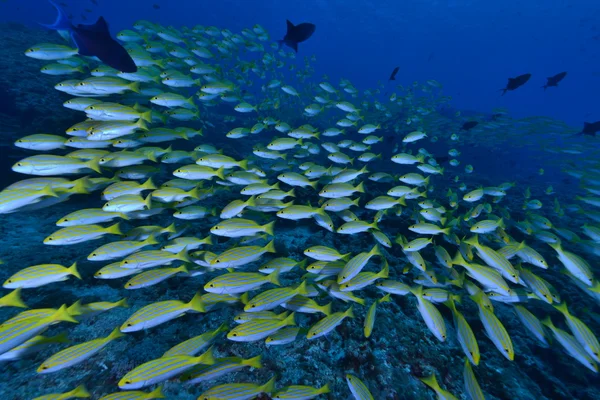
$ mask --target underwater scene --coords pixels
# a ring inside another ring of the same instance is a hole
[[[398,399],[600,399],[600,151],[600,4],[592,1],[342,0],[0,0],[0,395],[3,400],[91,398],[105,400]]]

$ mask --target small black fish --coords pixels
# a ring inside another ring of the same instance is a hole
[[[283,39],[278,41],[280,48],[283,43],[297,52],[298,50],[298,43],[305,41],[311,37],[317,27],[311,23],[302,23],[298,25],[295,25],[288,20],[286,20],[287,24],[287,30],[286,34]]]
[[[154,5],[153,3],[153,8],[156,9],[160,9],[160,5],[159,5],[155,3]]]
[[[461,129],[467,131],[477,126],[478,124],[478,122],[476,121],[467,121],[462,125]]]
[[[83,10],[88,13],[92,13],[94,11],[92,10],[87,8]]]
[[[98,4],[97,0],[91,0],[92,3],[96,5],[98,5]]]
[[[547,87],[557,87],[559,82],[563,80],[567,74],[567,72],[562,72],[560,73],[555,75],[547,78],[547,83],[543,86],[542,87],[545,91]]]
[[[500,91],[503,91],[502,95],[503,95],[508,91],[512,91],[520,87],[526,83],[531,77],[531,73],[527,73],[516,77],[514,78],[508,78],[508,82],[506,87],[504,89],[500,89]]]
[[[590,122],[584,122],[584,126],[582,131],[580,134],[586,135],[595,136],[597,132],[600,132],[600,121],[596,121],[598,122],[588,123]]]
[[[398,73],[399,69],[399,67],[395,67],[391,74],[389,78],[390,81],[395,80],[396,74]]]
[[[129,54],[125,48],[110,36],[108,25],[104,18],[100,17],[95,24],[85,25],[81,24],[74,26],[66,16],[61,8],[54,1],[48,0],[58,10],[58,16],[53,24],[40,24],[52,30],[65,30],[69,32],[78,50],[78,54],[85,56],[95,56],[100,59],[103,63],[120,71],[132,73],[137,71],[137,67]]]

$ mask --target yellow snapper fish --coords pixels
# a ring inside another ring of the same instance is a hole
[[[72,275],[81,280],[81,276],[77,270],[77,263],[75,263],[69,268],[56,264],[46,264],[33,266],[22,269],[10,277],[4,282],[3,287],[8,289],[25,288],[33,288],[43,286],[52,283],[66,280]]]

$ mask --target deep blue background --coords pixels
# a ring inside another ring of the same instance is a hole
[[[83,22],[78,17],[86,7],[93,10],[87,22],[93,22],[100,14],[107,18],[114,33],[131,26],[138,18],[175,26],[202,24],[238,31],[258,23],[268,29],[273,39],[279,39],[285,32],[285,18],[295,23],[309,21],[317,24],[317,31],[310,41],[301,45],[301,55],[317,55],[316,71],[319,77],[326,72],[335,83],[341,77],[349,78],[359,89],[373,88],[379,80],[385,80],[394,66],[399,65],[398,81],[401,85],[434,78],[445,85],[445,93],[453,97],[453,105],[457,108],[488,112],[495,107],[507,107],[514,116],[546,115],[580,127],[582,121],[600,120],[600,2],[596,0],[375,0],[370,1],[348,0],[136,0],[98,0],[98,7],[88,0],[62,0],[78,22]],[[0,0],[0,21],[12,21],[33,24],[38,21],[51,22],[56,14],[45,0]],[[497,90],[505,86],[507,78],[527,72],[534,74],[531,81],[518,91],[502,97]],[[558,89],[541,90],[545,78],[564,70],[570,73]],[[153,8],[153,4],[161,5],[159,11]]]

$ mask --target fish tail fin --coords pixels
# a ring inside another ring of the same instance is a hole
[[[102,173],[101,170],[99,162],[102,157],[97,157],[90,160],[86,163],[86,167],[87,167],[100,174]]]
[[[77,301],[67,308],[67,310],[68,314],[75,317],[76,316],[84,315],[85,312],[81,303],[81,300],[77,300]]]
[[[144,189],[151,190],[156,190],[157,188],[154,183],[153,184],[152,178],[148,178],[148,180],[144,183],[143,183],[141,187]]]
[[[40,192],[40,194],[51,197],[58,197],[58,194],[53,190],[51,185],[46,185]]]
[[[380,278],[384,279],[388,278],[389,274],[389,263],[384,258],[384,265],[381,271],[377,274],[379,279]]]
[[[184,246],[184,247],[180,252],[175,255],[177,259],[188,263],[192,264],[194,263],[193,260],[191,260],[187,252],[187,247]]]
[[[262,355],[258,355],[258,356],[248,359],[243,362],[243,364],[249,367],[256,368],[262,368]]]
[[[297,294],[307,296],[309,293],[307,289],[307,282],[305,279],[297,288],[296,290]]]
[[[353,318],[355,317],[353,310],[353,306],[351,305],[344,313],[346,317]]]
[[[90,393],[89,393],[84,385],[79,385],[79,386],[72,390],[73,391],[68,392],[68,397],[62,397],[65,398],[87,398],[91,397]],[[65,396],[67,395],[62,395]]]
[[[248,168],[248,160],[246,159],[243,160],[238,163],[239,167],[245,170],[249,169]]]
[[[276,253],[276,249],[275,247],[274,240],[271,240],[264,248],[263,250],[266,252],[272,253]]]
[[[104,339],[108,342],[116,339],[122,337],[126,336],[125,334],[120,331],[119,327],[117,327]]]
[[[198,357],[199,363],[206,365],[211,365],[215,364],[216,360],[214,356],[214,346],[211,346],[207,351],[200,356]]]
[[[145,246],[154,245],[158,244],[158,241],[156,239],[156,235],[153,233],[149,235],[147,239],[142,242],[143,245]]]
[[[391,302],[391,295],[388,293],[377,301],[380,304],[386,302]]]
[[[266,393],[270,395],[275,389],[275,376],[274,376],[266,383],[264,385],[260,387],[260,391]]]
[[[141,118],[140,117],[136,123],[137,126],[140,130],[147,131],[149,130],[148,127],[144,121],[145,120]]]
[[[63,321],[67,322],[78,323],[79,322],[75,319],[68,313],[66,305],[62,305],[58,310],[48,317],[48,321],[56,322],[59,321]]]
[[[149,110],[148,111],[141,114],[140,117],[142,119],[149,123],[153,122],[152,121],[152,112],[153,111]]]
[[[254,195],[250,197],[245,203],[247,207],[253,207],[257,205],[256,200],[256,196]],[[271,234],[270,232],[271,236],[273,236],[272,233]]]
[[[150,192],[144,200],[144,203],[148,211],[149,209],[150,211],[152,204],[152,192]],[[171,224],[174,225],[174,224],[175,223]],[[172,231],[171,233],[173,233]]]
[[[365,193],[364,184],[363,182],[360,182],[358,186],[354,189],[358,192],[361,193]]]
[[[70,274],[76,277],[81,280],[82,279],[77,269],[77,262],[74,262],[68,269],[69,274]]]
[[[274,229],[275,221],[273,221],[263,226],[263,228],[264,232],[271,236],[274,236]]]
[[[160,386],[151,392],[147,394],[146,399],[156,399],[165,398],[165,397],[162,391],[162,386]]]
[[[192,310],[199,312],[205,312],[205,306],[203,302],[202,301],[202,297],[200,293],[196,293],[192,299],[188,304]]]
[[[438,393],[441,389],[437,381],[435,374],[433,374],[427,377],[419,378],[421,381],[432,389]]]
[[[106,227],[105,233],[109,234],[120,235],[124,235],[120,228],[120,224],[119,222],[115,224],[107,228]]]
[[[22,308],[28,308],[28,307],[23,301],[20,295],[21,291],[21,288],[19,288],[14,290],[0,299],[0,306],[10,306]]]
[[[229,330],[229,326],[228,324],[224,322],[214,331],[215,333],[215,335],[225,332]]]
[[[291,314],[281,321],[282,326],[285,326],[296,325],[295,318],[295,314],[293,311]]]
[[[330,392],[330,390],[329,383],[326,384],[317,390],[317,393],[321,394],[325,394]]]
[[[281,285],[279,281],[279,270],[275,269],[272,273],[267,276],[268,281],[278,286],[280,286]]]
[[[543,320],[542,318],[541,323],[551,329],[555,328],[554,327],[554,325],[552,321],[550,316],[548,314]]]
[[[224,167],[219,167],[215,173],[216,176],[222,180],[225,180],[224,173]]]
[[[140,82],[132,82],[129,86],[128,85],[129,89],[135,93],[140,93]]]
[[[118,300],[115,304],[116,307],[129,308],[129,305],[127,301],[127,298],[124,298],[119,301]]]
[[[327,316],[328,316],[331,314],[331,310],[332,302],[329,303],[325,305],[320,308],[320,311]]]
[[[562,303],[554,304],[553,303],[554,308],[563,314],[563,315],[568,316],[569,314],[568,308],[566,302],[563,301]]]
[[[423,289],[424,288],[420,285],[418,285],[418,286],[410,288],[410,292],[417,297],[422,297]]]
[[[70,31],[73,27],[68,17],[64,12],[61,7],[52,0],[48,0],[51,5],[56,9],[58,13],[55,21],[51,24],[46,24],[38,23],[42,26],[52,30],[65,30]]]

